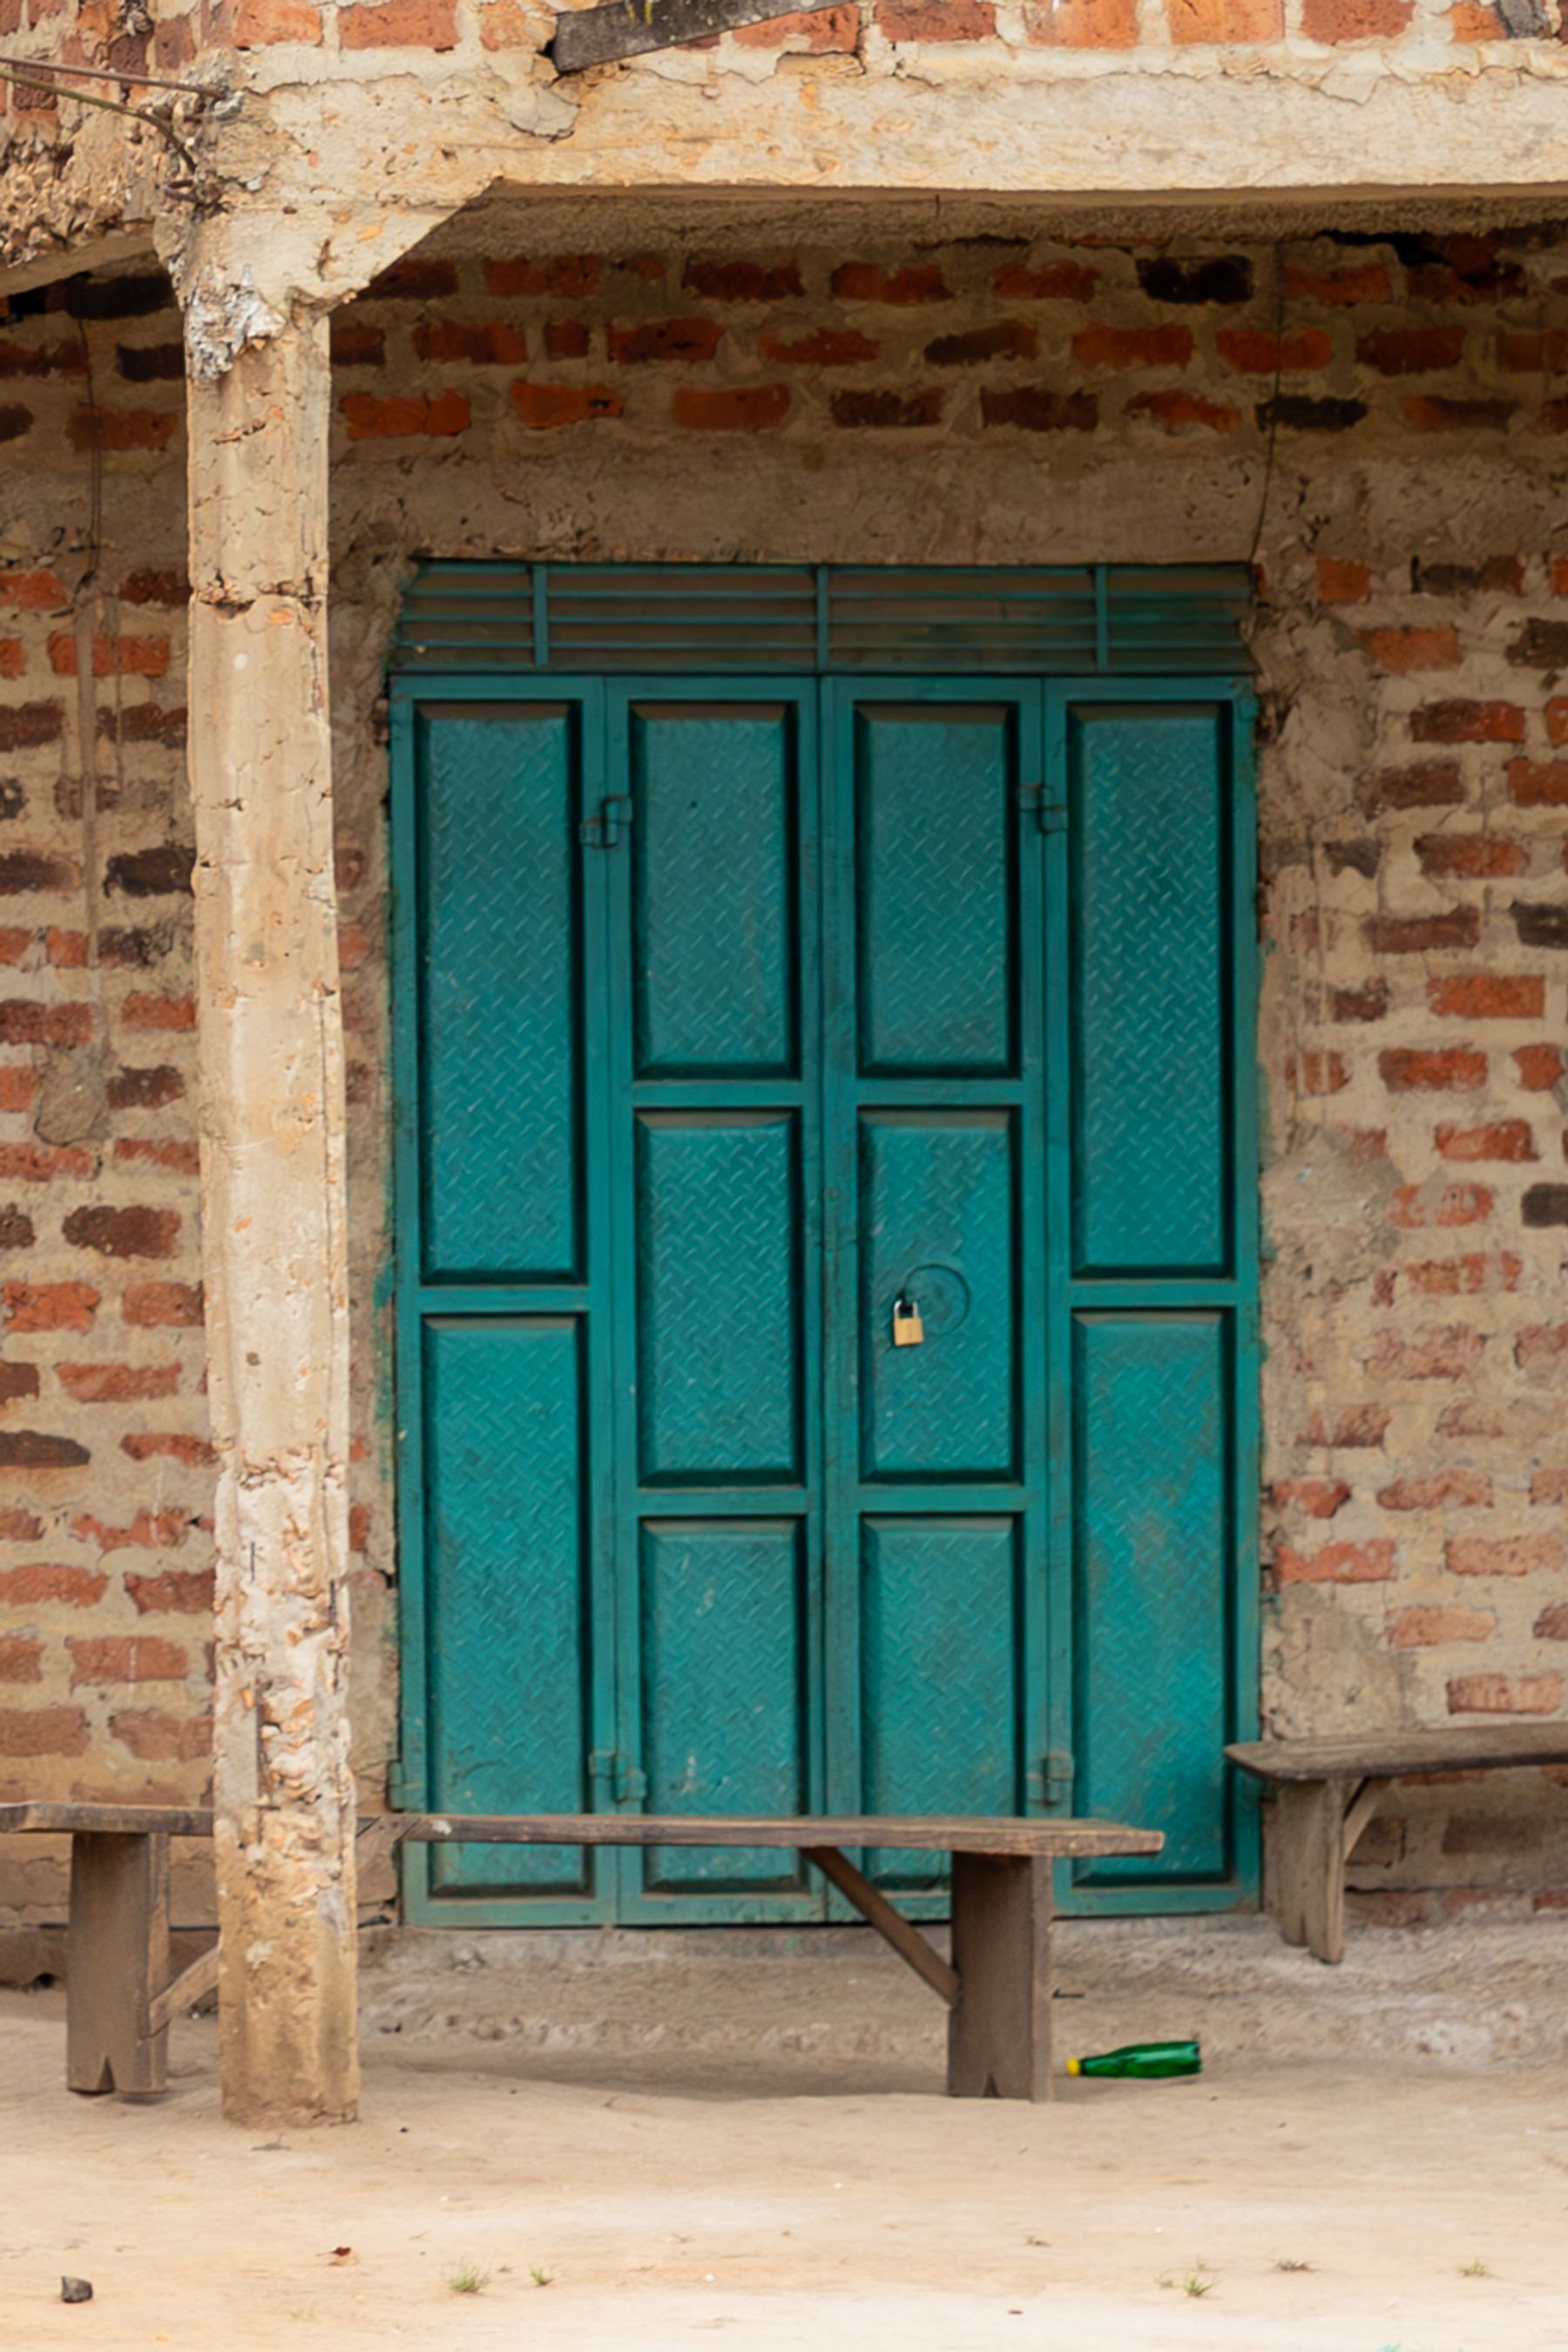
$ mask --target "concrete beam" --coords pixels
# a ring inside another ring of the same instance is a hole
[[[354,1801],[348,1760],[347,1422],[349,1385],[342,1038],[336,933],[326,630],[330,373],[325,315],[269,315],[243,283],[226,307],[221,269],[213,256],[187,308],[190,559],[190,776],[195,826],[195,953],[201,1071],[202,1220],[211,1423],[218,1460],[215,1834],[222,1955],[219,1988],[223,2107],[246,2124],[351,2120],[357,2108]]]

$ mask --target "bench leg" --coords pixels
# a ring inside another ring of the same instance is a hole
[[[1350,1785],[1342,1777],[1331,1780],[1281,1783],[1277,1793],[1275,1823],[1280,1927],[1287,1940],[1306,1946],[1319,1960],[1334,1965],[1342,1959],[1344,1937],[1345,1813]]]
[[[949,2017],[948,2094],[1046,2101],[1051,2097],[1049,1947],[1052,1909],[1050,1861],[958,1852],[952,1855],[952,1960],[959,1980],[958,2000]]]
[[[165,2089],[167,2030],[153,2031],[152,2004],[167,1979],[169,1954],[168,1840],[165,1836],[76,1832],[72,1846],[68,1954],[68,2087],[89,2096],[114,2091],[126,2099],[154,2097]]]

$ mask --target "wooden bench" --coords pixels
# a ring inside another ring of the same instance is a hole
[[[951,2095],[1046,2099],[1051,2095],[1049,1967],[1053,1863],[1064,1859],[1158,1853],[1161,1833],[1098,1821],[901,1817],[696,1818],[615,1815],[489,1816],[381,1815],[362,1823],[359,1853],[384,1853],[403,1843],[795,1848],[828,1880],[949,2007],[948,2089]],[[68,2087],[89,2095],[113,2090],[129,2098],[156,2096],[165,2086],[168,2023],[216,1983],[216,1947],[168,1982],[168,1839],[211,1834],[210,1812],[158,1807],[0,1803],[0,1832],[68,1833],[72,1845],[68,1966]],[[941,1851],[952,1854],[952,1963],[859,1872],[846,1849]]]
[[[1227,1758],[1274,1789],[1274,1861],[1280,1928],[1288,1942],[1303,1944],[1321,1961],[1337,1965],[1344,1951],[1344,1866],[1393,1778],[1407,1775],[1512,1768],[1568,1761],[1568,1723],[1497,1727],[1472,1727],[1245,1743],[1226,1747]]]

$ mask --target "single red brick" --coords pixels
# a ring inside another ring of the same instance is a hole
[[[1390,377],[1453,368],[1463,358],[1465,329],[1455,326],[1400,326],[1381,327],[1359,336],[1357,342],[1358,362]]]
[[[1534,1020],[1544,1014],[1544,981],[1539,976],[1483,972],[1429,979],[1426,989],[1429,1008],[1441,1016],[1468,1019],[1490,1018]]]
[[[120,1364],[92,1364],[61,1363],[55,1368],[60,1383],[77,1402],[91,1403],[138,1402],[176,1394],[180,1382],[180,1368],[177,1364],[141,1367]]]
[[[1500,700],[1454,698],[1425,706],[1411,714],[1412,740],[1426,743],[1516,742],[1523,740],[1525,730],[1524,713],[1518,705]]]
[[[1386,1050],[1379,1055],[1379,1068],[1385,1087],[1393,1092],[1429,1089],[1475,1089],[1485,1086],[1488,1071],[1487,1055],[1468,1048],[1434,1050],[1398,1048]]]
[[[1489,1642],[1499,1625],[1491,1609],[1404,1609],[1390,1622],[1386,1638],[1390,1649],[1436,1649],[1447,1642]]]
[[[42,1680],[42,1642],[36,1637],[25,1634],[0,1634],[0,1684],[35,1684]]]
[[[0,1755],[25,1758],[51,1756],[76,1757],[85,1753],[89,1743],[87,1718],[80,1707],[61,1705],[35,1710],[0,1710]]]
[[[127,1028],[150,1031],[194,1031],[195,1024],[195,997],[189,994],[165,995],[133,991],[126,997],[121,1009],[121,1020]]]
[[[385,336],[384,330],[348,314],[338,312],[331,320],[331,357],[333,366],[358,366],[379,367],[384,363]]]
[[[1383,954],[1412,953],[1423,954],[1460,948],[1473,948],[1479,943],[1480,929],[1479,912],[1475,907],[1465,907],[1429,916],[1403,917],[1373,916],[1367,920],[1367,936],[1374,951]]]
[[[47,569],[11,568],[0,570],[0,605],[30,612],[58,610],[68,606],[70,598],[57,572]]]
[[[793,259],[770,263],[752,258],[692,256],[685,264],[681,284],[703,299],[723,302],[770,303],[802,297],[804,290],[798,263]]]
[[[1025,26],[1027,38],[1035,45],[1092,49],[1125,49],[1134,47],[1138,39],[1137,0],[1026,0]]]
[[[23,676],[26,664],[26,650],[20,639],[0,638],[0,678],[16,679]]]
[[[523,425],[532,430],[559,429],[592,420],[618,417],[623,412],[620,395],[604,385],[573,386],[519,381],[510,385],[510,396],[515,414]]]
[[[1452,1538],[1445,1547],[1446,1564],[1452,1573],[1468,1576],[1523,1576],[1534,1573],[1559,1573],[1565,1559],[1563,1540],[1559,1536],[1550,1534],[1536,1536],[1516,1536],[1503,1538]]]
[[[1176,44],[1236,45],[1278,41],[1284,34],[1283,0],[1165,0],[1165,17],[1170,38]]]
[[[1372,262],[1333,272],[1316,271],[1302,261],[1288,260],[1286,266],[1286,289],[1290,298],[1340,307],[1386,302],[1393,294],[1386,267]]]
[[[45,933],[46,954],[51,966],[58,969],[83,969],[87,962],[87,941],[85,933],[51,927]]]
[[[43,1523],[30,1511],[22,1507],[0,1506],[0,1541],[26,1544],[37,1541],[43,1534]],[[23,1571],[16,1570],[8,1573],[20,1575]],[[0,1596],[5,1589],[0,1587]]]
[[[166,1570],[152,1575],[128,1570],[124,1578],[125,1588],[139,1615],[167,1613],[210,1615],[214,1608],[215,1570]]]
[[[0,1605],[28,1608],[48,1603],[80,1608],[97,1606],[109,1584],[106,1573],[73,1566],[38,1561],[0,1570]],[[40,1530],[35,1520],[32,1538],[19,1538],[36,1540]]]
[[[1568,1602],[1549,1603],[1538,1615],[1531,1630],[1537,1640],[1568,1641]]]
[[[1371,574],[1367,565],[1352,561],[1319,556],[1317,560],[1318,590],[1320,600],[1325,603],[1339,604],[1364,601],[1369,593]]]
[[[122,1309],[124,1322],[139,1328],[193,1327],[203,1323],[203,1286],[163,1281],[128,1285],[123,1297]]]
[[[1174,389],[1142,392],[1128,403],[1127,415],[1148,415],[1167,432],[1174,432],[1190,425],[1217,432],[1229,432],[1238,425],[1240,413],[1237,408],[1216,404],[1194,394]]]
[[[1043,385],[1026,385],[1004,388],[983,387],[981,397],[982,420],[984,427],[1012,426],[1029,432],[1094,432],[1100,419],[1097,395],[1081,390],[1062,394]]]
[[[82,1003],[49,1003],[29,999],[0,1000],[0,1044],[71,1046],[86,1043],[91,1037],[93,1023],[91,1006]]]
[[[184,1433],[153,1432],[127,1433],[121,1438],[121,1450],[135,1461],[167,1458],[192,1467],[208,1465],[216,1457],[209,1441]]]
[[[939,263],[907,264],[889,272],[879,265],[868,262],[842,263],[832,274],[833,296],[841,300],[908,307],[951,299],[951,294]]]
[[[234,0],[232,42],[236,48],[245,49],[287,42],[318,46],[322,38],[321,11],[308,0]]]
[[[1527,861],[1522,844],[1502,836],[1476,834],[1437,834],[1419,837],[1415,845],[1423,869],[1431,878],[1502,879],[1524,872]]]
[[[90,1329],[100,1294],[88,1283],[68,1281],[37,1285],[20,1280],[6,1282],[0,1293],[8,1330],[14,1333],[59,1329],[80,1332]]]
[[[1358,792],[1358,800],[1368,816],[1413,808],[1458,805],[1465,800],[1465,788],[1458,767],[1448,763],[1434,762],[1380,772],[1364,781]]]
[[[1275,1574],[1281,1583],[1313,1582],[1354,1583],[1387,1580],[1394,1573],[1395,1545],[1384,1538],[1357,1543],[1345,1541],[1331,1544],[1310,1555],[1287,1548],[1281,1548],[1275,1559]]]
[[[464,321],[444,319],[421,320],[414,329],[414,350],[421,361],[436,363],[458,362],[477,365],[523,363],[528,356],[526,332],[502,320]]]
[[[1057,300],[1083,304],[1091,299],[1102,273],[1092,266],[1074,261],[1059,261],[1033,266],[1016,262],[1005,265],[995,273],[992,289],[1005,299]]]
[[[466,430],[471,417],[468,397],[452,388],[430,397],[423,394],[393,395],[385,398],[367,393],[349,393],[338,404],[347,421],[351,440],[409,437],[452,437]],[[380,8],[345,13],[380,14]],[[387,0],[388,7],[399,5],[399,0]]]
[[[68,426],[68,436],[75,448],[89,453],[96,446],[107,453],[163,452],[167,448],[182,420],[178,411],[117,410],[100,405],[94,409],[81,408],[74,413]]]
[[[1287,1083],[1305,1096],[1322,1097],[1341,1091],[1349,1084],[1350,1071],[1344,1057],[1337,1052],[1310,1049],[1287,1058]]]
[[[1390,1330],[1380,1334],[1369,1362],[1369,1369],[1376,1379],[1458,1381],[1471,1370],[1484,1351],[1486,1337],[1469,1327],[1453,1326],[1424,1329],[1407,1339]]]
[[[1447,1123],[1439,1124],[1435,1132],[1436,1149],[1444,1159],[1466,1162],[1498,1161],[1516,1163],[1534,1160],[1539,1157],[1529,1121],[1521,1119],[1502,1119],[1475,1128],[1462,1129]]]
[[[1568,1324],[1556,1327],[1543,1326],[1533,1327],[1523,1331],[1516,1339],[1514,1349],[1515,1361],[1523,1370],[1553,1370],[1568,1356]]]
[[[760,347],[763,357],[773,362],[811,366],[840,366],[864,363],[878,358],[879,345],[857,330],[824,327],[793,338],[769,331],[762,335]]]
[[[79,1147],[47,1147],[26,1143],[0,1145],[0,1181],[20,1181],[46,1183],[61,1179],[84,1179],[94,1173],[96,1163],[93,1151]]]
[[[710,360],[717,350],[721,330],[716,321],[700,317],[658,319],[625,327],[611,326],[606,332],[609,358],[617,364],[668,361],[693,362]]]
[[[1493,1260],[1483,1253],[1470,1253],[1453,1259],[1413,1263],[1404,1270],[1410,1286],[1422,1296],[1447,1297],[1475,1295],[1485,1290],[1495,1273],[1495,1287],[1505,1292],[1517,1289],[1522,1270],[1522,1261],[1512,1253],[1502,1252]]]
[[[339,7],[337,22],[340,46],[346,50],[402,47],[445,51],[457,46],[456,0],[370,0],[358,5]]]
[[[1390,1511],[1442,1510],[1453,1507],[1489,1507],[1492,1501],[1491,1481],[1484,1474],[1460,1469],[1450,1469],[1427,1475],[1396,1480],[1377,1492],[1378,1507]]]
[[[740,47],[780,47],[790,39],[800,39],[811,52],[854,51],[858,41],[859,12],[857,6],[843,5],[809,12],[796,11],[735,28],[732,37]],[[695,49],[706,45],[700,40],[682,45]]]
[[[1555,747],[1568,744],[1568,697],[1554,697],[1548,700],[1545,712],[1549,739]],[[1554,593],[1568,594],[1568,587],[1554,590]],[[1568,572],[1568,562],[1564,562],[1563,570]]]
[[[1556,1086],[1564,1074],[1563,1050],[1553,1045],[1536,1044],[1514,1049],[1513,1057],[1517,1066],[1520,1085],[1529,1091],[1548,1091]]]
[[[1271,1496],[1278,1508],[1300,1510],[1310,1517],[1321,1519],[1331,1518],[1351,1497],[1351,1489],[1342,1480],[1309,1477],[1275,1481],[1271,1488]]]
[[[1568,807],[1568,762],[1538,761],[1518,758],[1508,763],[1508,781],[1510,797],[1515,805],[1522,807]]]
[[[1073,338],[1073,354],[1082,365],[1094,368],[1184,367],[1191,358],[1194,345],[1191,329],[1177,323],[1149,326],[1118,326],[1098,321],[1080,330]]]
[[[114,1712],[110,1718],[110,1734],[141,1761],[171,1762],[197,1760],[212,1756],[213,1723],[210,1716],[186,1717],[153,1710]]]
[[[989,0],[877,0],[876,17],[878,26],[890,42],[935,42],[976,40],[990,38],[995,32],[994,10]]]
[[[426,301],[454,295],[458,291],[458,276],[456,265],[450,261],[416,254],[405,257],[374,278],[365,290],[363,299],[370,301],[395,299]]]
[[[579,320],[558,320],[547,321],[544,328],[544,343],[547,356],[554,360],[584,358],[587,356],[591,344],[591,330],[587,323]]]
[[[925,357],[929,363],[940,366],[967,366],[992,360],[1027,359],[1037,355],[1037,337],[1035,328],[1016,320],[1000,320],[985,326],[934,339],[926,348]]]
[[[1490,432],[1501,431],[1517,411],[1517,402],[1490,399],[1452,399],[1428,395],[1408,397],[1403,404],[1405,420],[1417,431],[1474,430]]]
[[[75,1209],[64,1219],[61,1231],[68,1244],[113,1258],[137,1257],[165,1258],[174,1254],[183,1220],[177,1212],[142,1206],[121,1209],[101,1206]]]
[[[1457,631],[1451,626],[1389,628],[1363,633],[1358,640],[1378,665],[1393,674],[1403,675],[1456,667],[1460,656]]]
[[[187,1652],[183,1644],[157,1636],[137,1634],[67,1638],[72,1663],[71,1687],[84,1685],[184,1679],[187,1671]]]
[[[671,414],[679,426],[700,431],[731,430],[757,431],[782,425],[790,405],[791,396],[787,386],[774,383],[718,389],[682,384],[674,393]]]
[[[1516,1715],[1551,1716],[1562,1706],[1564,1685],[1561,1675],[1547,1673],[1510,1676],[1496,1673],[1460,1675],[1448,1683],[1446,1696],[1449,1714],[1472,1712]]]
[[[833,393],[829,406],[834,425],[846,429],[897,429],[933,427],[941,422],[943,394],[938,387],[923,387],[904,394],[889,389],[844,390]]]
[[[598,290],[604,268],[600,256],[578,252],[547,257],[487,260],[483,266],[484,284],[489,294],[504,297],[547,295],[573,299],[589,298]]]
[[[153,1165],[192,1176],[199,1172],[199,1146],[193,1140],[134,1137],[115,1139],[112,1154],[116,1163],[127,1165]]]

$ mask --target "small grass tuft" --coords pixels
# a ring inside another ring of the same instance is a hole
[[[1313,2268],[1312,2263],[1305,2260],[1283,2257],[1275,2259],[1273,2267],[1277,2272],[1292,2273],[1310,2272]]]
[[[454,2294],[465,2295],[476,2295],[482,2293],[490,2282],[492,2274],[489,2269],[467,2262],[460,2264],[449,2274],[447,2284]]]
[[[535,2288],[544,2288],[550,2286],[553,2282],[554,2273],[534,2265],[529,2273]]]
[[[1183,2291],[1186,2296],[1196,2299],[1205,2296],[1214,2291],[1217,2283],[1213,2277],[1205,2276],[1199,2273],[1191,2273],[1182,2282]]]
[[[1482,2261],[1478,2258],[1460,2267],[1459,2275],[1463,2277],[1486,2278],[1491,2275],[1489,2266]]]

